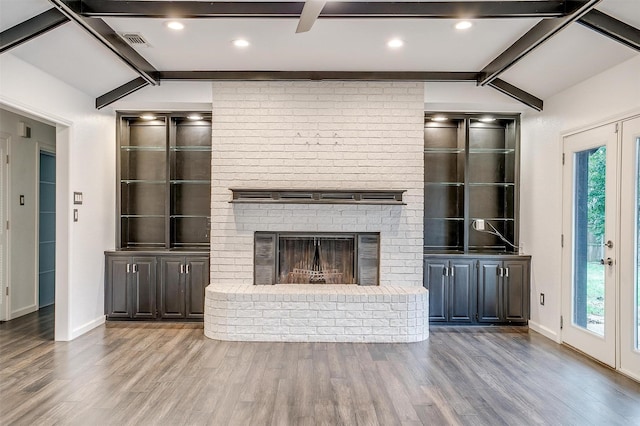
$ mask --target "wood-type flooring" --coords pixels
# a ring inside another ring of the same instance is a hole
[[[0,425],[422,425],[640,425],[640,384],[522,327],[432,327],[429,341],[409,344],[290,343],[221,342],[205,338],[200,324],[134,323],[107,323],[71,342],[53,342],[53,310],[49,308],[0,325]]]

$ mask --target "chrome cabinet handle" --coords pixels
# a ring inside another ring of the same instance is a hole
[[[450,267],[450,276],[453,277],[454,277],[454,267]]]
[[[509,268],[507,267],[508,268],[504,268],[505,274],[504,276],[507,277],[509,277]]]
[[[138,265],[136,264],[131,265],[133,266],[133,273],[137,273],[138,271]]]
[[[130,273],[131,269],[131,265],[128,263],[127,262],[126,268],[126,272],[129,273]]]
[[[189,274],[190,272],[190,264],[187,264],[186,267],[186,273]]]
[[[180,273],[183,274],[184,274],[185,270],[184,264],[180,264]]]

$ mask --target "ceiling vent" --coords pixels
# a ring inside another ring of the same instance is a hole
[[[150,45],[144,38],[140,33],[122,33],[121,36],[127,43],[135,47],[150,47]]]

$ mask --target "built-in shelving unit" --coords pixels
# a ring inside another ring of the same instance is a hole
[[[211,162],[211,115],[199,114],[201,119],[191,120],[186,113],[173,113],[153,114],[153,119],[142,119],[139,113],[120,113],[118,117],[119,129],[119,211],[120,215],[118,247],[124,249],[196,249],[209,247]]]
[[[425,252],[442,253],[497,252],[513,253],[517,244],[516,216],[517,206],[517,183],[519,119],[517,115],[492,115],[493,121],[488,121],[485,114],[464,114],[458,113],[436,114],[426,113],[424,137],[425,190]],[[483,219],[498,230],[514,247],[510,245],[495,235],[474,231],[472,224],[476,219]]]
[[[105,313],[109,320],[177,320],[202,321],[204,316],[204,289],[209,283],[209,258],[211,163],[211,113],[160,113],[122,112],[117,115],[118,135],[118,199],[117,208],[118,214],[117,250],[105,252]]]
[[[424,191],[425,197],[424,220],[424,286],[429,289],[430,321],[452,324],[526,324],[529,316],[530,256],[518,256],[518,240],[517,225],[518,213],[519,115],[451,113],[426,113],[424,131]],[[484,222],[485,232],[473,226],[480,220]]]

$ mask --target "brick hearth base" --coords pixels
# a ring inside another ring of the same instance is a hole
[[[205,335],[212,339],[232,341],[334,342],[416,342],[428,339],[428,291],[422,287],[339,285],[303,285],[287,284],[268,286],[240,285],[209,285],[206,290],[205,323]]]

